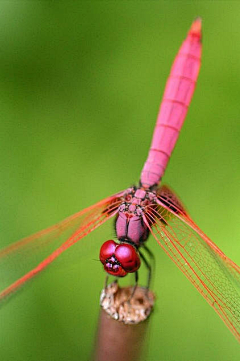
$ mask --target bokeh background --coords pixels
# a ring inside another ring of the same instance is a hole
[[[159,105],[171,64],[192,21],[198,15],[203,16],[203,61],[197,88],[184,126],[164,179],[178,193],[196,222],[231,259],[240,264],[239,242],[240,238],[239,205],[240,163],[240,26],[239,22],[240,2],[214,2],[96,1],[77,2],[73,1],[0,1],[0,39],[1,43],[0,68],[1,75],[0,136],[1,175],[0,180],[0,242],[2,247],[14,241],[48,226],[138,181],[139,174],[146,158]],[[7,303],[0,311],[0,359],[6,361],[89,360],[95,333],[99,309],[98,302],[105,275],[97,259],[101,242],[114,236],[111,222],[68,251],[56,265],[50,268]],[[239,347],[235,339],[215,313],[151,238],[148,244],[156,254],[157,264],[153,288],[158,297],[147,338],[148,360],[207,360],[229,361],[239,360]],[[141,283],[146,283],[144,269],[141,274]]]

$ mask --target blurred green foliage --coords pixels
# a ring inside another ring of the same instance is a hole
[[[95,1],[76,2],[72,1],[0,1],[0,29],[1,51],[0,59],[1,97],[0,143],[1,165],[0,190],[1,201],[0,214],[1,223],[0,240],[2,246],[50,225],[79,210],[136,182],[147,154],[160,101],[172,61],[195,16],[203,16],[203,60],[198,85],[182,132],[164,179],[179,194],[197,223],[229,257],[240,264],[239,243],[240,224],[239,220],[240,132],[239,122],[240,114],[240,47],[239,2],[215,2]],[[97,259],[100,243],[113,236],[112,224],[108,224],[92,234],[71,250],[2,308],[0,315],[0,359],[6,361],[89,360],[97,323],[99,293],[104,279],[104,273]],[[239,360],[238,344],[219,318],[151,238],[148,243],[158,259],[153,289],[158,297],[148,336],[148,360],[203,360],[232,361]],[[141,276],[142,284],[146,276],[143,269]]]

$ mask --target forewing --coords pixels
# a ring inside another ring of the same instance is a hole
[[[240,341],[240,268],[223,253],[196,225],[187,214],[180,202],[170,189],[166,187],[162,187],[158,192],[158,207],[150,206],[147,211],[145,220],[151,228],[151,232],[159,244],[174,262],[187,277],[207,301],[216,311],[237,339]]]
[[[121,202],[121,198],[123,191],[99,202],[94,205],[79,212],[71,216],[57,224],[21,240],[1,250],[0,251],[0,302],[13,292],[22,286],[27,281],[43,270],[65,250],[99,226],[116,213]]]

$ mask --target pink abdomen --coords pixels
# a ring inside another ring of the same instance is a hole
[[[163,98],[158,116],[148,157],[141,174],[141,184],[145,187],[150,187],[159,183],[163,175],[170,157],[173,150],[186,115],[195,87],[200,67],[201,49],[201,19],[196,19],[191,28],[186,39],[183,43],[173,64],[169,78],[167,82]]]

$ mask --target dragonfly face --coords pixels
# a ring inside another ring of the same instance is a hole
[[[127,275],[127,273],[131,273],[135,272],[139,269],[140,265],[140,259],[139,254],[136,248],[128,243],[124,243],[118,244],[112,240],[110,240],[105,242],[102,246],[100,250],[100,260],[104,266],[105,271],[110,274],[119,277],[123,277]]]

